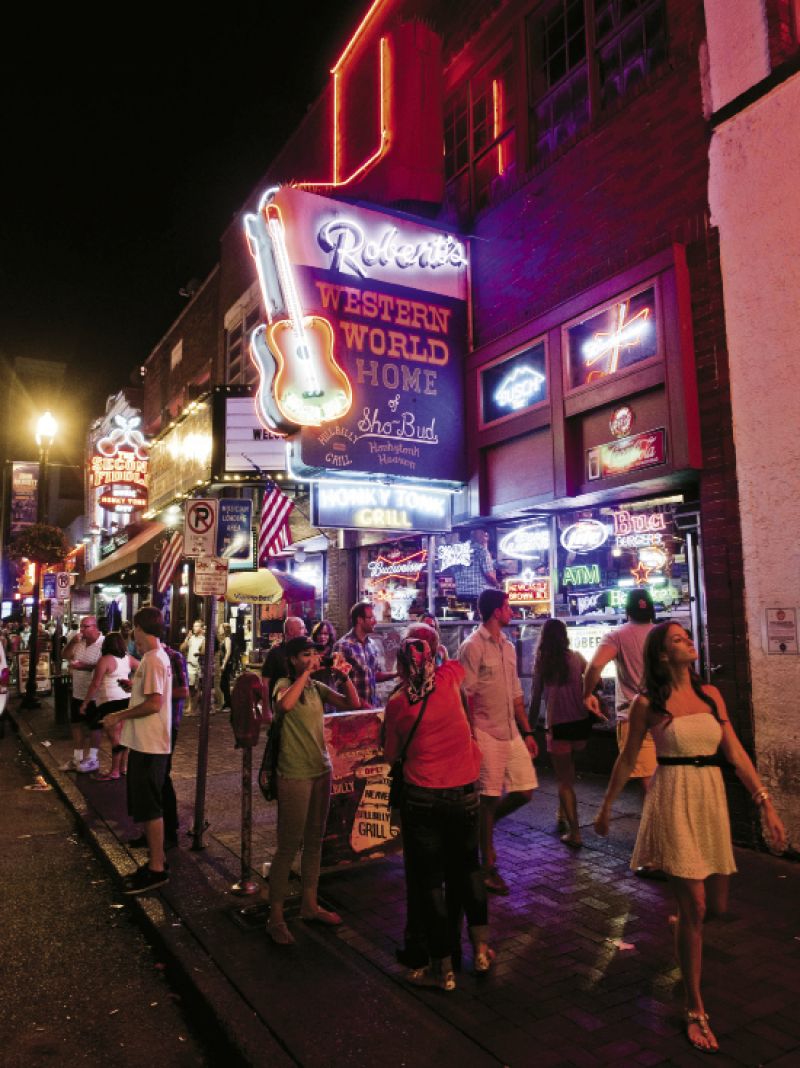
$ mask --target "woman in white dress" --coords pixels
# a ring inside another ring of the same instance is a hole
[[[786,832],[753,765],[732,729],[722,695],[716,687],[702,684],[693,667],[698,654],[690,637],[680,625],[667,622],[655,626],[646,640],[643,693],[631,705],[628,740],[613,769],[607,792],[594,824],[597,834],[608,835],[612,804],[628,780],[647,730],[653,733],[659,765],[645,800],[631,867],[656,867],[667,873],[677,903],[676,948],[686,995],[686,1031],[689,1042],[704,1053],[716,1053],[718,1048],[701,996],[702,935],[704,919],[724,913],[727,907],[729,875],[735,871],[728,812],[718,750],[732,766],[760,810],[765,838],[774,851],[786,849]]]

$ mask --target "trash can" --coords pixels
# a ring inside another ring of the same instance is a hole
[[[53,677],[53,683],[55,718],[56,724],[68,724],[70,720],[71,677],[68,672],[63,674],[55,674]]]

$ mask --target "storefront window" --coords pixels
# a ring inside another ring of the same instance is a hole
[[[659,351],[658,324],[656,309],[656,291],[654,285],[646,289],[617,301],[566,328],[568,359],[568,387],[572,389],[593,384],[657,356]]]
[[[676,525],[673,502],[660,500],[631,502],[560,514],[557,518],[558,560],[556,611],[560,617],[602,616],[611,619],[624,616],[626,598],[632,589],[647,589],[659,614],[681,614],[689,611],[689,578],[685,538]]]
[[[509,596],[509,601],[517,615],[521,617],[552,614],[552,588],[550,563],[551,519],[543,516],[508,525],[499,526],[496,530],[498,577]]]
[[[361,550],[360,567],[360,587],[362,597],[374,605],[377,622],[405,621],[427,611],[427,539],[413,537],[367,547]]]

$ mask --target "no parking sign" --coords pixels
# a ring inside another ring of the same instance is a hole
[[[185,513],[184,553],[185,557],[211,557],[215,555],[217,531],[218,509],[218,501],[214,499],[194,499],[187,502]]]

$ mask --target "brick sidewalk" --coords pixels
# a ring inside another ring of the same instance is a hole
[[[343,928],[310,936],[301,930],[293,957],[271,947],[260,929],[238,936],[249,941],[234,952],[231,926],[218,919],[235,901],[227,892],[239,873],[241,752],[235,750],[227,716],[212,716],[206,813],[208,849],[199,854],[182,847],[165,896],[188,928],[201,893],[207,948],[233,988],[246,991],[255,1008],[266,984],[277,997],[273,964],[285,995],[327,1001],[341,1019],[352,1020],[350,998],[362,998],[372,1006],[367,1022],[379,1027],[380,1006],[415,1022],[402,1060],[397,1046],[381,1049],[381,1064],[553,1066],[693,1064],[704,1058],[689,1047],[681,1027],[681,1002],[668,925],[669,896],[665,884],[637,879],[627,867],[638,822],[639,795],[632,786],[619,801],[610,839],[598,840],[589,827],[606,781],[585,775],[577,785],[586,846],[578,853],[565,849],[554,832],[556,793],[551,773],[543,768],[534,801],[499,826],[497,840],[500,867],[512,889],[509,898],[491,898],[491,928],[498,961],[490,977],[478,980],[465,970],[453,995],[407,989],[393,955],[402,935],[404,890],[400,857],[324,874],[320,893],[345,917]],[[740,872],[733,880],[730,916],[707,928],[704,979],[706,1001],[722,1050],[715,1063],[729,1065],[800,1065],[800,996],[800,866],[762,854],[737,849]],[[274,1017],[268,1023],[297,1064],[371,1063],[365,1036],[336,1034],[337,1057],[317,1057],[301,1030]],[[173,766],[184,829],[193,821],[198,719],[184,722]],[[122,808],[122,784],[95,784],[82,775],[77,784],[89,806],[121,841],[132,829]],[[47,763],[60,762],[71,752],[64,728],[53,728],[51,709],[20,716],[31,727],[34,752]],[[253,864],[256,869],[272,853],[275,811],[254,791]],[[331,1021],[313,1018],[317,1044],[330,1040]],[[308,992],[312,975],[334,988]]]

